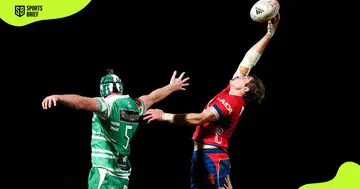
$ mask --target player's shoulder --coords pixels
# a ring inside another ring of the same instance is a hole
[[[227,85],[221,92],[229,93],[230,89],[230,83],[227,84]]]
[[[226,96],[226,100],[227,98],[230,102],[235,103],[242,106],[246,104],[245,103],[244,99],[240,96],[233,95],[227,94]]]
[[[105,98],[107,102],[111,102],[112,103],[121,101],[125,101],[132,100],[130,96],[128,95],[112,95],[114,96],[107,97]]]
[[[93,99],[95,99],[100,105],[105,104],[107,103],[106,99],[103,97],[93,97]]]
[[[242,97],[228,94],[223,96],[225,97],[223,98],[232,108],[233,109],[238,111],[242,111],[240,110],[245,106],[245,102],[243,98]]]
[[[115,106],[117,107],[125,105],[123,104],[128,104],[129,102],[132,103],[129,101],[133,101],[133,99],[128,95],[114,95],[110,96],[103,98],[98,99],[104,102],[104,104],[105,104],[109,106],[109,107],[113,107]]]

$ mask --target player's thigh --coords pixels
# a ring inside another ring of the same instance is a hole
[[[219,160],[218,165],[218,167],[216,181],[215,181],[217,189],[223,188],[226,182],[225,180],[226,176],[230,174],[231,165],[230,160],[229,158],[227,158]]]
[[[206,159],[208,158],[205,153],[204,155],[200,150],[193,152],[191,162],[190,181],[191,189],[201,189],[206,188],[208,178],[207,163]]]
[[[209,159],[207,159],[206,163],[207,167],[208,177],[207,176],[208,181],[207,182],[212,185],[211,186],[210,188],[214,189],[218,189],[224,187],[226,175],[230,174],[231,163],[230,165],[230,160],[226,154],[219,155],[219,157],[216,153],[216,155],[209,155]]]
[[[191,180],[191,188],[194,189],[216,189],[217,171],[216,166],[217,168],[217,162],[215,158],[214,160],[214,155],[210,155],[210,157],[205,150],[205,152],[201,154],[198,154],[198,156],[195,160],[194,158],[192,163]]]

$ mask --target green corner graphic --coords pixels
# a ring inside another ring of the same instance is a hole
[[[341,165],[335,177],[331,180],[327,182],[321,183],[306,184],[298,189],[360,189],[360,166],[357,164],[353,162],[345,162],[345,163]]]
[[[72,15],[80,11],[89,4],[91,0],[51,0],[47,1],[41,0],[0,0],[0,18],[5,22],[11,25],[16,26],[24,26],[38,21],[47,20],[57,19],[67,17]]]

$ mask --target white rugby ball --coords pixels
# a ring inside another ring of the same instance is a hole
[[[265,22],[275,17],[276,15],[279,11],[280,7],[280,5],[277,0],[259,0],[253,5],[250,11],[250,16],[253,21],[258,22],[260,23]]]

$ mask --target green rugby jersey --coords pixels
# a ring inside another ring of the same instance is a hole
[[[100,111],[94,113],[92,121],[92,137],[91,142],[92,156],[92,163],[93,167],[102,167],[107,169],[115,174],[127,176],[131,174],[131,166],[127,156],[130,154],[130,142],[136,131],[139,123],[139,117],[144,114],[145,108],[144,103],[139,99],[133,99],[128,95],[116,95],[106,98],[95,98],[98,102],[100,106]],[[139,111],[138,104],[141,108],[141,112]]]

